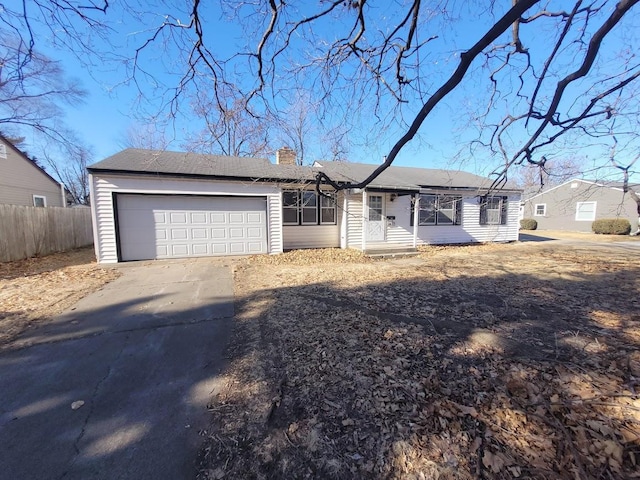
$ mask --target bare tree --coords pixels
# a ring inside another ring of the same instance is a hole
[[[522,166],[516,170],[514,175],[516,184],[522,188],[528,190],[534,190],[557,185],[582,174],[581,166],[578,160],[574,158],[559,158],[550,160],[545,157],[535,165],[528,164]]]
[[[120,142],[121,148],[132,148],[158,150],[166,150],[170,143],[164,131],[158,128],[157,123],[153,122],[142,124],[133,124],[128,127]]]
[[[186,149],[190,151],[236,156],[263,156],[272,150],[270,146],[268,122],[265,115],[260,116],[247,105],[245,98],[235,97],[235,91],[227,88],[212,97],[208,93],[199,92],[192,101],[194,114],[204,122],[205,126],[201,131],[189,136],[185,145]]]
[[[17,134],[27,129],[56,142],[63,144],[69,139],[68,129],[62,120],[63,116],[61,105],[77,105],[83,100],[85,93],[75,82],[66,78],[62,69],[58,63],[32,50],[28,55],[28,62],[25,57],[24,46],[13,37],[0,38],[0,126],[4,130]]]
[[[35,7],[23,13],[14,10],[5,22],[17,29],[35,15],[59,37],[62,31],[73,33],[88,25],[102,34],[117,25],[108,17],[112,9],[119,8],[143,26],[130,38],[138,43],[129,58],[131,79],[143,90],[150,84],[166,90],[161,99],[172,115],[180,112],[180,99],[195,92],[208,92],[202,103],[211,112],[234,112],[238,107],[258,119],[283,109],[283,98],[293,89],[305,89],[322,110],[320,117],[330,111],[344,120],[334,123],[352,125],[358,115],[366,116],[380,131],[392,124],[399,132],[390,142],[386,160],[367,178],[355,184],[339,184],[322,173],[317,179],[338,189],[364,187],[395,161],[399,153],[421,130],[425,121],[444,103],[455,100],[451,92],[470,94],[471,122],[478,130],[472,141],[475,154],[482,153],[488,162],[501,161],[495,172],[498,187],[515,164],[537,164],[552,156],[554,148],[589,143],[610,146],[610,132],[629,136],[628,149],[638,147],[630,139],[637,128],[638,102],[634,93],[640,73],[634,47],[639,41],[633,14],[639,0],[561,1],[519,0],[485,3],[413,0],[398,2],[328,0],[302,6],[281,0],[260,0],[253,2],[222,2],[214,7],[203,2],[164,2],[161,12],[150,12],[143,2],[132,0],[119,7],[107,3],[85,5],[70,0],[64,9],[52,0],[38,0]],[[240,26],[242,34],[232,52],[216,38],[216,17]],[[171,60],[162,64],[176,81],[171,86],[154,81],[152,62],[158,62],[157,46]],[[224,141],[223,153],[233,153],[233,130],[226,129],[227,138],[212,134],[212,142]],[[73,46],[90,50],[96,47],[77,40]],[[240,104],[226,102],[232,89],[234,101],[241,99]],[[217,125],[218,118],[211,118],[207,125]],[[36,37],[27,29],[27,37],[34,42]],[[458,37],[463,29],[473,33]],[[57,15],[43,15],[48,8]]]
[[[48,167],[50,167],[53,174],[62,182],[66,189],[68,198],[73,205],[89,205],[90,201],[90,197],[89,180],[87,168],[92,158],[92,154],[90,150],[82,145],[77,139],[70,139],[69,143],[61,147],[59,143],[55,142],[50,142],[42,148],[42,156]]]

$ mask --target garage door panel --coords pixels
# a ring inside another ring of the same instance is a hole
[[[234,223],[241,224],[245,222],[245,217],[243,213],[229,213],[228,216],[228,223]]]
[[[193,213],[193,211],[190,215],[191,224],[206,224],[207,222],[207,216],[206,212],[197,212]]]
[[[160,258],[259,253],[267,253],[266,202],[264,198],[248,197],[212,197],[169,195],[153,195],[119,194],[117,198],[119,239],[122,260],[136,260]]]
[[[171,212],[170,215],[170,223],[175,225],[176,224],[187,224],[187,214],[184,212]]]
[[[181,257],[188,256],[189,254],[189,249],[187,245],[186,244],[180,245],[182,244],[175,244],[171,246],[171,251],[173,256],[176,257]]]
[[[213,240],[214,239],[222,239],[227,238],[226,231],[225,229],[220,229],[216,228],[211,230]]]
[[[207,230],[201,228],[191,229],[191,238],[195,240],[207,239]]]

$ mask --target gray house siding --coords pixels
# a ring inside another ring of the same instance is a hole
[[[0,147],[0,204],[4,204],[34,206],[34,196],[46,197],[46,207],[63,207],[61,186],[35,165],[10,143],[0,136],[0,144],[4,145],[4,148]]]
[[[573,180],[534,196],[524,202],[524,218],[532,218],[538,221],[538,230],[557,230],[590,232],[593,219],[614,218],[621,218],[629,220],[633,231],[638,228],[638,220],[636,203],[619,188],[607,186],[593,182],[581,180]],[[578,204],[581,205],[578,213]]]

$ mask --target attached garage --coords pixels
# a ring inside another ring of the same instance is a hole
[[[131,194],[115,194],[115,209],[117,213],[117,224],[119,255],[120,261],[227,255],[238,255],[267,253],[267,197]]]

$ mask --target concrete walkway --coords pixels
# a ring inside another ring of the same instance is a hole
[[[52,322],[26,333],[0,354],[0,479],[180,479],[194,477],[196,458],[208,420],[206,406],[211,396],[220,386],[218,377],[223,365],[222,355],[231,331],[233,311],[233,288],[231,271],[221,260],[197,259],[171,262],[150,262],[122,267],[123,276],[80,302],[72,309]]]

